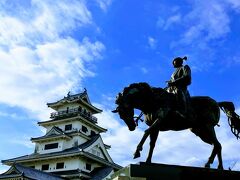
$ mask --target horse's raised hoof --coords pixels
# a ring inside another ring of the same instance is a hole
[[[140,152],[138,151],[137,150],[134,154],[133,160],[134,159],[141,157],[140,156]]]

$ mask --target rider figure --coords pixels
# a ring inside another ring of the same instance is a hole
[[[191,70],[189,66],[188,65],[184,65],[183,67],[183,60],[187,60],[187,58],[186,56],[182,58],[180,57],[174,58],[173,62],[172,62],[175,69],[175,70],[171,76],[171,77],[170,81],[167,81],[168,85],[168,87],[167,91],[176,95],[177,99],[177,103],[176,112],[179,116],[183,118],[187,118],[187,114],[190,106],[190,95],[187,88],[191,83]]]

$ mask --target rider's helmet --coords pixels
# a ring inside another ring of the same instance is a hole
[[[187,60],[187,57],[186,56],[182,58],[180,57],[178,57],[174,58],[173,63],[172,61],[174,68],[176,68],[181,67],[183,63],[183,60]]]

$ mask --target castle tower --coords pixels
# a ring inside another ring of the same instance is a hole
[[[56,102],[46,104],[55,111],[50,114],[50,120],[38,122],[39,125],[46,129],[46,135],[39,137],[31,138],[31,140],[35,145],[35,149],[32,154],[6,160],[2,160],[3,164],[12,166],[16,164],[19,164],[30,169],[38,170],[57,175],[70,179],[93,179],[97,177],[100,179],[105,179],[111,175],[114,171],[118,170],[122,167],[114,163],[107,151],[111,146],[104,144],[100,134],[107,131],[107,130],[97,125],[97,118],[93,115],[103,111],[91,105],[86,89],[82,93],[71,95],[69,92],[66,97]],[[12,172],[8,170],[9,174]],[[4,175],[9,175],[5,173]]]

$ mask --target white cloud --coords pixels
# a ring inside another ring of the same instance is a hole
[[[148,72],[147,68],[143,67],[141,67],[140,70],[145,74],[149,73]]]
[[[165,21],[162,17],[158,17],[156,25],[158,28],[162,28],[164,26],[165,22]]]
[[[238,161],[234,161],[231,167],[230,166],[231,169],[236,171],[240,171],[240,158]]]
[[[232,5],[233,8],[238,11],[240,10],[240,1],[238,0],[225,0],[228,4],[229,2],[231,6]]]
[[[154,38],[149,36],[148,39],[148,45],[149,45],[151,49],[155,49],[157,44],[156,38],[155,40]]]
[[[45,104],[47,100],[54,99],[60,95],[67,92],[71,89],[81,86],[81,81],[83,77],[95,75],[89,68],[88,64],[97,59],[101,58],[101,53],[104,49],[104,45],[98,41],[93,42],[86,37],[83,37],[78,40],[71,38],[71,30],[78,29],[92,23],[91,13],[87,8],[84,1],[72,1],[69,3],[65,0],[54,3],[48,0],[44,1],[34,0],[26,13],[17,12],[9,14],[11,12],[4,11],[4,6],[1,6],[0,21],[0,84],[1,88],[0,95],[0,102],[13,106],[18,106],[24,108],[33,113],[39,118],[46,118],[50,115]]]
[[[107,11],[108,7],[112,4],[112,0],[96,0],[100,7],[103,11]]]
[[[0,170],[0,174],[4,173],[5,172],[9,169],[9,167],[7,168],[1,168]]]
[[[166,30],[170,28],[171,25],[172,27],[172,25],[180,23],[182,19],[181,18],[181,14],[178,14],[174,15],[168,18],[166,21],[163,29]]]
[[[227,34],[230,30],[230,20],[228,15],[227,12],[226,6],[222,3],[218,1],[210,1],[205,0],[201,1],[197,1],[193,4],[193,8],[191,12],[187,14],[184,18],[185,25],[188,30],[184,33],[182,41],[186,43],[190,43],[194,41],[194,40],[203,39],[207,41],[214,39],[221,38]]]
[[[26,147],[29,148],[33,149],[35,145],[31,142],[28,135],[25,135],[20,137],[16,137],[14,138],[9,140],[9,143],[11,143],[15,145],[18,144],[16,145],[21,145]]]
[[[234,19],[231,13],[234,10],[238,12],[238,5],[237,1],[232,0],[221,0],[223,1],[214,0],[210,1],[206,0],[200,1],[188,1],[191,9],[184,14],[180,14],[178,10],[170,15],[166,19],[164,24],[162,27],[169,28],[175,25],[178,30],[176,35],[176,39],[171,42],[170,47],[171,48],[179,52],[188,50],[190,54],[192,54],[193,60],[196,59],[196,61],[191,60],[192,64],[190,65],[198,67],[192,70],[202,71],[203,70],[205,71],[212,67],[216,62],[216,46],[220,47],[231,31],[231,23]],[[169,26],[165,26],[168,19],[171,19],[171,17],[175,17],[176,23],[169,23]],[[204,59],[200,63],[199,59]]]
[[[35,46],[36,43],[41,43],[59,38],[62,33],[69,32],[74,28],[90,24],[92,21],[91,13],[87,8],[84,1],[72,1],[69,3],[65,0],[58,1],[58,4],[48,0],[43,1],[37,0],[31,1],[31,6],[27,10],[22,7],[21,11],[25,11],[25,13],[18,12],[18,14],[14,16],[8,12],[4,11],[4,6],[0,9],[2,13],[0,15],[0,44],[5,46],[10,47],[17,45],[30,45]]]
[[[0,117],[3,117],[3,121],[6,117],[9,117],[13,119],[18,121],[20,120],[24,120],[27,118],[23,116],[18,116],[20,115],[16,113],[2,112],[0,110]]]

